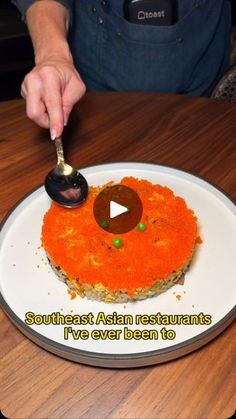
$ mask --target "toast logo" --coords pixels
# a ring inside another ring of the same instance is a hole
[[[155,11],[150,12],[146,12],[141,10],[141,11],[138,12],[137,17],[138,20],[154,19],[159,18],[164,18],[165,16],[165,10]]]

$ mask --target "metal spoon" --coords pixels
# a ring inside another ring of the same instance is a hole
[[[73,168],[69,165],[65,163],[64,159],[64,155],[62,142],[62,138],[60,137],[55,139],[55,143],[57,155],[57,164],[52,171],[49,172],[45,179],[45,187],[46,191],[52,200],[64,207],[73,208],[77,207],[84,202],[87,197],[88,193],[88,184],[86,180],[81,173]]]

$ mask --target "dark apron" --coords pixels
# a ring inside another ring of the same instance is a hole
[[[195,95],[209,95],[216,82],[229,65],[230,47],[230,3],[226,0],[179,0],[179,19],[177,23],[171,26],[152,26],[132,24],[124,19],[122,11],[123,0],[104,1],[90,0],[74,0],[73,20],[70,35],[70,42],[76,66],[89,90],[173,92]]]

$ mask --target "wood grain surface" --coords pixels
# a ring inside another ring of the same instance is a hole
[[[236,403],[235,390],[236,367],[235,363],[236,329],[234,323],[216,339],[201,349],[175,361],[151,367],[121,370],[96,368],[78,364],[62,359],[47,352],[26,339],[1,311],[0,316],[1,348],[1,384],[0,407],[4,415],[11,418],[204,418],[229,418],[234,412]],[[195,173],[214,183],[232,197],[236,198],[236,105],[219,102],[215,100],[171,95],[131,93],[89,93],[76,107],[64,135],[67,161],[77,167],[107,162],[124,161],[141,161],[169,165]],[[25,194],[43,182],[45,175],[55,163],[55,150],[47,132],[39,128],[26,118],[24,100],[0,103],[0,158],[1,176],[0,199],[0,218],[4,216],[11,207]]]

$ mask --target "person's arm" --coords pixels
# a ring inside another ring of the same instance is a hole
[[[74,66],[73,61],[67,41],[67,33],[69,25],[69,12],[65,6],[54,0],[41,0],[33,3],[26,11],[26,17],[27,23],[34,47],[35,55],[35,66],[31,72],[27,74],[22,84],[22,94],[26,101],[26,107],[27,115],[39,125],[45,128],[50,128],[51,136],[52,139],[62,134],[63,126],[67,123],[72,107],[85,93],[85,86]]]

